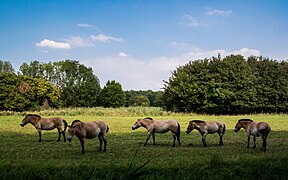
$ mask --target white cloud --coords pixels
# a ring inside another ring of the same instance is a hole
[[[207,11],[206,14],[211,15],[228,15],[232,14],[232,10],[225,11],[223,10],[211,9]]]
[[[94,46],[92,42],[89,40],[83,39],[82,37],[76,36],[71,36],[70,39],[65,40],[72,46],[77,47],[83,47]]]
[[[86,28],[94,27],[94,25],[90,24],[80,23],[76,25],[79,27]]]
[[[123,52],[122,52],[118,54],[118,56],[123,57],[128,57],[129,55]]]
[[[126,58],[118,57],[120,56],[115,57],[97,58],[81,61],[83,63],[88,66],[93,68],[94,72],[100,80],[102,88],[108,80],[115,80],[121,84],[124,90],[149,90],[147,89],[156,90],[161,90],[164,85],[163,80],[168,80],[171,76],[171,72],[181,65],[187,64],[190,60],[195,60],[200,59],[209,58],[213,56],[217,57],[218,53],[221,53],[221,56],[224,57],[231,54],[240,54],[246,57],[253,55],[259,56],[261,51],[254,49],[243,48],[239,50],[230,51],[220,50],[209,50],[195,49],[187,53],[177,57],[160,57],[152,58],[148,60],[144,59],[136,59],[129,56]]]
[[[192,27],[198,27],[200,24],[199,23],[195,18],[188,14],[184,14],[183,17],[185,26],[186,25]]]
[[[36,46],[41,47],[46,47],[58,49],[70,49],[71,47],[72,46],[68,43],[56,42],[52,40],[51,40],[43,39],[45,40],[40,41],[42,42],[36,43]]]
[[[125,41],[121,38],[117,38],[103,34],[100,34],[96,36],[95,35],[91,35],[90,38],[92,41],[97,41],[105,43],[108,42],[123,42]]]

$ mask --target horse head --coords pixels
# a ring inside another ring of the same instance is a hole
[[[138,119],[134,124],[132,127],[132,131],[133,130],[137,129],[142,126],[142,122],[140,121],[143,119]]]
[[[189,134],[194,128],[194,126],[193,121],[190,121],[186,130],[186,133]]]
[[[236,132],[236,133],[242,128],[246,129],[248,124],[249,124],[254,121],[250,119],[241,119],[239,120],[238,121],[236,125],[235,124],[234,132]]]
[[[26,124],[31,122],[31,119],[36,118],[34,119],[38,118],[36,119],[41,118],[41,116],[32,114],[27,114],[24,118],[20,124],[20,126],[24,127]]]

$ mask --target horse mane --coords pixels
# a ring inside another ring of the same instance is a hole
[[[206,121],[200,120],[191,120],[190,122],[200,123],[204,123]]]
[[[146,119],[153,120],[153,118],[149,117],[145,117],[147,118],[143,118]]]
[[[79,120],[74,120],[71,125],[72,127],[75,123],[80,122],[82,121]]]
[[[36,114],[28,114],[25,116],[34,116],[40,118],[41,118],[41,116]]]
[[[247,121],[253,122],[253,120],[251,119],[239,119],[238,122]]]

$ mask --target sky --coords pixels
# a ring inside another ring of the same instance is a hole
[[[164,84],[172,75],[172,71],[190,61],[217,56],[220,52],[222,57],[232,54],[240,54],[247,58],[252,55],[268,57],[272,59],[283,60],[288,60],[288,0],[282,0],[190,0],[48,0],[0,0],[0,60],[10,62],[17,72],[21,65],[35,60],[45,63],[69,59],[78,61],[88,67],[92,68],[95,75],[99,78],[102,88],[108,80],[114,80],[122,85],[123,90],[163,90]]]

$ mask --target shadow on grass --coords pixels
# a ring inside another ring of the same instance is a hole
[[[224,147],[218,147],[219,135],[212,135],[207,137],[207,141],[208,147],[204,148],[197,134],[187,135],[181,136],[182,143],[180,147],[172,147],[171,134],[156,136],[156,145],[152,145],[150,140],[146,147],[143,147],[147,134],[142,132],[135,132],[119,134],[108,133],[108,148],[107,152],[97,152],[99,145],[99,139],[85,140],[85,155],[81,156],[81,147],[77,137],[70,143],[63,144],[63,141],[56,143],[57,133],[53,132],[47,132],[43,133],[43,140],[41,143],[37,142],[38,138],[37,132],[34,134],[0,132],[0,175],[1,179],[94,179],[132,179],[136,178],[145,179],[229,179],[235,178],[242,179],[285,179],[288,174],[287,168],[288,158],[288,132],[284,131],[275,131],[270,134],[268,138],[268,144],[266,153],[261,152],[261,140],[257,137],[257,145],[256,149],[246,148],[246,144],[247,138],[244,132],[235,133],[231,130],[228,130],[224,137]]]

